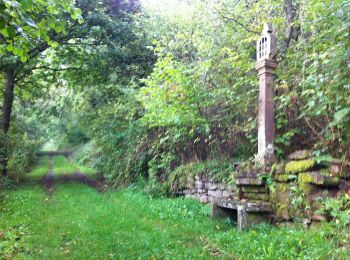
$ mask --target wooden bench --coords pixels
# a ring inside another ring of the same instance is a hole
[[[240,230],[244,230],[250,225],[268,221],[270,217],[270,213],[272,212],[272,205],[267,202],[245,202],[234,200],[223,199],[219,199],[213,202],[212,217],[220,218],[224,218],[228,217],[233,221],[237,222],[237,228]]]

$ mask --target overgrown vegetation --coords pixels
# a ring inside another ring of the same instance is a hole
[[[265,21],[273,23],[278,38],[279,62],[275,89],[276,123],[277,130],[276,147],[279,157],[283,158],[287,152],[300,148],[313,148],[321,155],[346,156],[349,144],[349,62],[349,4],[347,0],[327,1],[240,1],[226,0],[214,1],[168,2],[178,7],[171,11],[160,4],[141,4],[137,1],[106,0],[102,1],[56,1],[66,9],[57,13],[43,4],[36,15],[29,12],[36,5],[13,1],[4,3],[6,24],[2,32],[2,56],[14,60],[16,84],[11,132],[3,130],[4,150],[9,156],[3,161],[14,175],[27,170],[33,150],[49,139],[58,140],[61,148],[72,148],[88,142],[94,147],[83,157],[115,183],[127,183],[143,177],[155,182],[166,180],[175,168],[188,163],[252,158],[256,150],[257,78],[255,70],[255,42]],[[17,44],[23,36],[44,46],[39,55],[31,56],[30,46]],[[23,35],[13,36],[10,24],[23,29]],[[60,16],[60,23],[41,20],[47,13],[51,20]],[[4,110],[8,100],[6,95],[1,95]],[[7,124],[7,114],[3,112],[3,122]],[[4,70],[10,66],[6,61],[3,65]],[[0,80],[5,84],[7,73]],[[49,137],[43,141],[42,135]]]

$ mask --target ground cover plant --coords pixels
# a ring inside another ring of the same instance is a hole
[[[50,168],[49,165],[49,157],[47,156],[42,156],[44,157],[40,157],[36,166],[32,168],[30,172],[29,173],[25,175],[25,180],[28,181],[32,181],[36,182],[40,181],[42,177],[43,177],[48,173]]]
[[[297,258],[306,259],[334,258],[345,259],[348,255],[350,249],[338,247],[336,236],[328,237],[327,227],[307,230],[303,227],[274,227],[266,225],[256,226],[245,232],[239,232],[227,221],[213,221],[209,216],[210,208],[192,200],[159,198],[153,199],[132,188],[116,192],[112,191],[102,193],[82,184],[65,184],[56,186],[53,195],[48,195],[40,186],[28,187],[19,187],[6,193],[6,201],[1,203],[0,228],[0,245],[2,257],[7,258],[29,259],[46,258],[90,259],[139,258],[143,259],[160,258],[182,259],[187,258],[204,258],[209,259],[215,256],[227,258],[260,259],[274,258],[293,259]]]

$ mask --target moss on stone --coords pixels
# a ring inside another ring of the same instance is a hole
[[[244,193],[243,197],[246,199],[251,200],[258,200],[269,201],[269,196],[268,194],[260,193]]]
[[[273,174],[283,174],[285,169],[285,165],[286,165],[285,161],[281,161],[283,162],[275,163],[271,166],[271,168],[270,173]]]
[[[310,194],[316,190],[317,190],[317,187],[309,183],[301,182],[299,182],[299,187],[302,192],[306,195]]]
[[[242,191],[246,193],[268,193],[268,188],[264,186],[242,186]]]
[[[291,196],[290,187],[291,186],[286,183],[276,183],[275,191],[271,197],[271,201],[274,206],[275,204],[275,212],[277,219],[282,221],[291,219],[292,216],[291,211]]]
[[[286,173],[290,174],[294,174],[307,171],[307,170],[311,169],[316,165],[316,161],[313,159],[306,159],[308,160],[292,161],[286,164],[285,169]]]
[[[313,182],[313,178],[311,174],[307,172],[303,172],[305,173],[300,173],[298,177],[299,184],[300,183],[311,183]]]
[[[317,172],[308,172],[300,173],[298,177],[299,184],[300,183],[306,183],[313,184],[321,186],[335,186],[339,184],[340,184],[340,179],[337,177],[331,176],[329,173],[325,172],[319,172],[315,171]]]

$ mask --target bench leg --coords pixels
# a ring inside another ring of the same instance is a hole
[[[238,205],[237,210],[237,226],[238,230],[242,230],[241,231],[247,228],[248,224],[248,215],[246,211],[246,207],[243,205]]]

